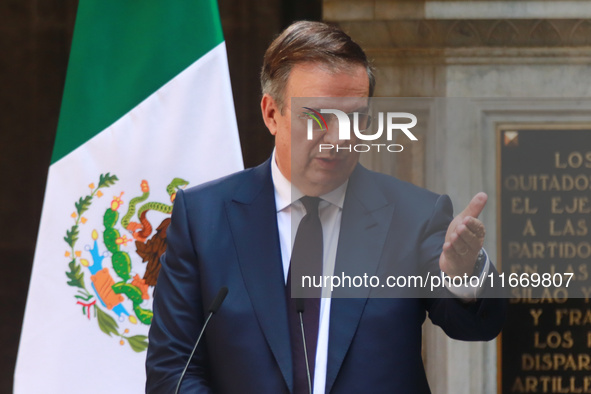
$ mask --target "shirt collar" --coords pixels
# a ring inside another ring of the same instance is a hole
[[[276,163],[275,150],[273,150],[271,161],[271,166],[272,180],[274,185],[276,206],[278,212],[283,210],[305,195],[295,187],[292,187],[291,183],[280,171]],[[342,209],[343,207],[346,189],[348,184],[348,180],[330,192],[320,196],[320,198]]]

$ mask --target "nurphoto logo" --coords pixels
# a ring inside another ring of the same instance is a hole
[[[418,141],[417,137],[409,130],[418,124],[416,116],[407,112],[378,112],[377,119],[377,128],[370,127],[375,123],[368,111],[358,111],[347,113],[337,109],[315,109],[308,107],[304,107],[300,118],[307,121],[307,140],[313,140],[318,137],[318,132],[328,132],[330,124],[338,124],[338,139],[343,141],[352,139],[351,130],[356,139],[362,141],[374,141],[382,137],[385,129],[387,142],[393,140],[395,130],[400,130],[412,141]],[[403,148],[402,144],[369,143],[361,143],[344,146],[336,144],[320,143],[319,152],[330,150],[356,152],[367,152],[375,148],[379,153],[382,149],[390,152],[401,152]],[[400,122],[401,118],[410,122]]]

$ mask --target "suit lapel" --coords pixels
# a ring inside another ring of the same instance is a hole
[[[280,368],[289,390],[293,391],[293,377],[284,278],[279,243],[274,193],[269,160],[252,171],[253,178],[251,182],[246,182],[243,188],[237,191],[234,199],[227,204],[228,216],[233,237],[236,247],[243,278],[258,321],[270,348]]]
[[[376,273],[384,244],[391,223],[394,210],[394,204],[388,200],[369,171],[358,165],[350,178],[343,209],[334,274],[339,276],[342,272],[352,277],[357,275],[362,276],[366,274],[370,276]],[[361,287],[352,289],[339,289],[335,291],[331,304],[327,374],[326,381],[326,393],[330,392],[352,341],[358,325],[370,291],[369,287]]]

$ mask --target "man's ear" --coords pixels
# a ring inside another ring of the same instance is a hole
[[[278,126],[276,117],[280,115],[280,111],[276,102],[269,94],[265,93],[261,100],[261,107],[262,115],[264,122],[266,126],[269,130],[271,134],[275,136],[277,132]]]

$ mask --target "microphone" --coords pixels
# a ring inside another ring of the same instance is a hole
[[[228,293],[228,288],[224,285],[218,292],[215,299],[212,302],[208,310],[210,313],[212,315],[217,312],[224,300]]]
[[[190,363],[192,359],[204,332],[213,314],[217,312],[224,300],[228,293],[228,288],[224,285],[218,292],[216,296],[208,309],[209,314],[202,328],[197,340],[186,364],[182,372],[176,387],[175,394],[178,394],[182,381]]]
[[[305,359],[307,376],[308,382],[309,394],[312,394],[312,387],[311,376],[308,358],[307,350],[306,341],[303,322],[303,313],[305,309],[305,300],[302,298],[296,298],[295,302],[296,310],[299,316],[302,336],[303,341],[304,355]]]

